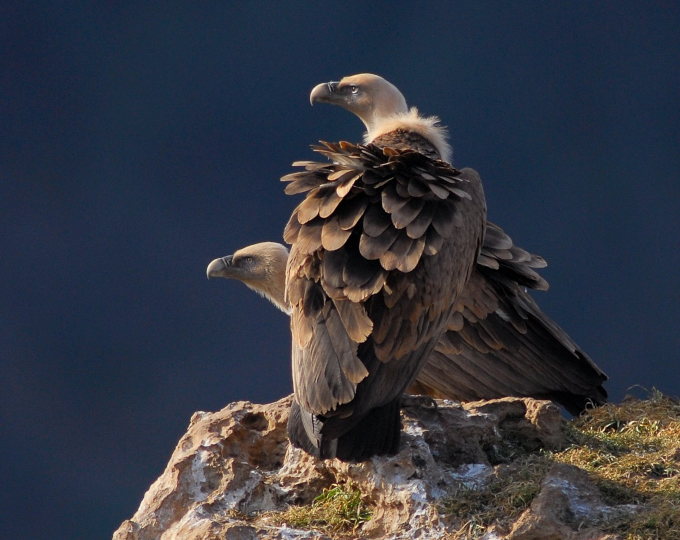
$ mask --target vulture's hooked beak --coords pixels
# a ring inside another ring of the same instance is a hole
[[[336,94],[338,87],[338,82],[330,81],[332,82],[322,83],[314,87],[310,95],[310,103],[313,107],[313,102],[324,102],[333,103],[335,94]]]
[[[229,255],[224,257],[215,259],[208,265],[207,270],[207,276],[209,280],[212,277],[223,277],[225,278],[230,277],[231,273],[233,259],[233,255]]]

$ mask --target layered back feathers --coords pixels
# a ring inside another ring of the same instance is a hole
[[[294,382],[300,405],[307,410],[321,415],[353,399],[357,385],[368,375],[357,355],[357,345],[371,338],[375,354],[383,363],[404,357],[432,338],[436,328],[405,329],[403,324],[414,325],[431,309],[440,315],[450,310],[454,297],[464,285],[474,264],[484,225],[484,203],[478,176],[471,180],[444,162],[432,160],[417,152],[370,145],[325,143],[314,150],[328,157],[333,163],[296,162],[306,170],[285,176],[287,194],[307,193],[306,198],[294,211],[284,232],[286,242],[293,244],[287,268],[286,296],[293,309],[292,327],[294,344],[305,351],[316,332],[330,330],[337,358],[345,358],[332,366],[334,373],[329,377],[329,365],[323,365],[324,376],[314,375],[314,362],[323,362],[311,351],[307,361],[293,359]],[[472,243],[463,275],[446,275],[451,284],[442,298],[432,297],[425,306],[419,296],[411,302],[417,286],[410,275],[423,259],[437,254],[444,243],[471,234],[479,235]],[[477,196],[474,206],[479,214],[475,233],[462,229],[468,225],[460,202],[469,200]],[[403,307],[373,319],[366,313],[365,302],[377,295],[388,312],[399,302]],[[341,334],[350,337],[346,343],[340,338]],[[349,350],[352,360],[345,359]],[[322,331],[318,321],[324,321]]]

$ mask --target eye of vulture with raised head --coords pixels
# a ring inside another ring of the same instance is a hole
[[[440,159],[445,134],[435,118],[425,118],[409,111],[390,117],[390,130],[381,132],[367,145],[325,143],[314,149],[332,162],[298,162],[305,170],[285,176],[286,194],[307,194],[290,218],[283,237],[291,246],[286,275],[286,296],[291,307],[292,365],[295,399],[288,426],[290,442],[323,459],[335,457],[348,461],[362,461],[374,455],[393,454],[398,450],[400,427],[400,396],[411,385],[443,334],[458,299],[473,270],[484,237],[486,205],[479,175],[470,169],[459,171]],[[382,96],[401,96],[396,89],[378,85]]]

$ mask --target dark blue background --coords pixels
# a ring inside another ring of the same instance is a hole
[[[219,1],[165,2],[4,2],[0,3],[0,287],[0,422],[0,538],[105,538],[136,510],[145,490],[160,473],[195,410],[217,410],[233,400],[272,401],[291,391],[287,318],[238,283],[204,278],[207,262],[255,241],[281,240],[283,226],[298,199],[284,196],[279,180],[294,160],[314,157],[307,146],[319,139],[359,141],[364,127],[350,113],[328,106],[309,107],[308,93],[315,84],[359,72],[375,72],[394,82],[424,114],[437,114],[450,129],[455,165],[477,168],[485,183],[490,216],[520,245],[546,257],[551,291],[535,295],[543,309],[557,320],[609,375],[608,390],[619,401],[633,384],[680,395],[678,284],[680,256],[680,10],[678,2],[459,2],[432,4],[405,2],[242,3]]]

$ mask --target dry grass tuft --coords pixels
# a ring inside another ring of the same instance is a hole
[[[525,510],[539,493],[541,483],[553,462],[552,456],[546,452],[524,456],[507,465],[498,466],[493,478],[480,487],[461,490],[454,497],[443,502],[440,506],[441,512],[455,516],[461,520],[461,527],[451,536],[452,540],[463,540],[479,538],[484,535],[492,524],[508,526]]]
[[[589,472],[603,494],[605,501],[609,504],[644,504],[648,510],[618,523],[610,524],[609,531],[625,535],[628,540],[656,539],[671,540],[680,539],[680,402],[653,390],[648,400],[627,399],[620,405],[608,405],[588,411],[586,415],[570,424],[569,436],[574,444],[565,451],[555,455],[556,460],[575,465]]]
[[[498,467],[495,477],[488,483],[476,489],[462,492],[442,505],[442,510],[460,518],[463,526],[451,537],[455,540],[481,538],[492,524],[506,526],[513,522],[539,492],[541,483],[552,463],[559,462],[577,466],[587,471],[600,490],[606,503],[610,505],[629,504],[640,504],[646,507],[645,511],[608,523],[605,527],[606,532],[618,533],[628,540],[680,540],[680,402],[653,390],[648,400],[627,399],[620,405],[611,404],[590,410],[582,417],[566,424],[567,435],[571,445],[564,451],[523,456],[509,464]]]

